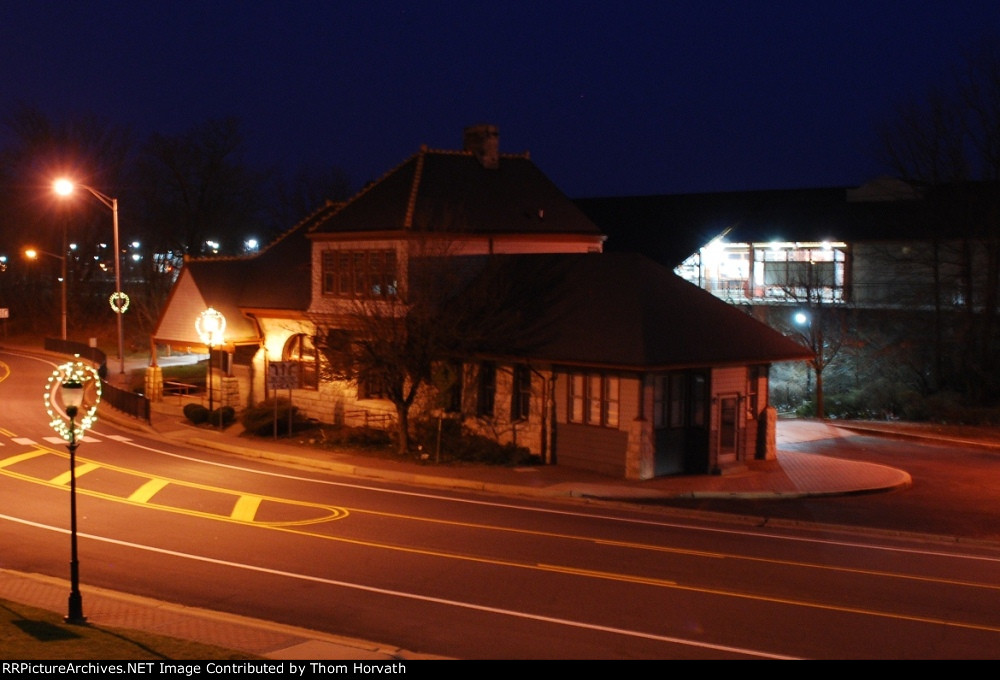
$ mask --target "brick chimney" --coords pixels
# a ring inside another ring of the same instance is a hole
[[[464,128],[463,150],[473,152],[484,168],[489,169],[497,169],[499,164],[499,134],[497,126],[486,124],[480,124]]]

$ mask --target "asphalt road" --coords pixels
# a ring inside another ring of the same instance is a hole
[[[980,450],[853,435],[801,445],[803,451],[849,457],[903,467],[914,477],[914,487],[897,493],[797,501],[743,502],[732,511],[810,522],[809,527],[772,527],[676,517],[644,508],[609,505],[573,507],[529,499],[510,500],[460,491],[428,491],[278,468],[212,453],[192,452],[98,426],[84,445],[80,507],[84,526],[82,550],[87,584],[370,640],[386,640],[404,648],[456,658],[994,658],[997,648],[996,545],[943,548],[903,537],[828,535],[820,523],[948,536],[946,521],[936,533],[914,523],[930,514],[959,523],[958,495],[978,514],[965,518],[963,540],[993,518],[995,454]],[[1,477],[3,563],[22,571],[62,572],[65,556],[65,457],[61,447],[45,440],[46,419],[12,407],[22,399],[13,382],[2,384],[9,409]]]
[[[844,437],[786,445],[785,449],[886,465],[907,471],[913,479],[912,487],[891,492],[825,497],[774,499],[673,499],[662,502],[667,506],[755,516],[767,520],[810,522],[892,532],[927,534],[949,540],[976,541],[1000,541],[1000,449],[978,448],[914,440],[855,434]]]

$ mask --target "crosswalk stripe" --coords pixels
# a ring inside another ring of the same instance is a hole
[[[235,520],[251,522],[253,521],[258,508],[262,501],[262,498],[257,496],[244,495],[239,497],[232,511],[230,517]]]
[[[56,445],[66,445],[68,441],[60,437],[51,436],[44,438],[44,441]],[[100,443],[102,440],[85,435],[85,436],[77,438],[77,444],[86,443]]]
[[[169,484],[166,480],[153,478],[149,480],[133,492],[128,498],[129,501],[144,503],[148,501],[159,491]]]
[[[84,463],[83,464],[77,465],[75,469],[75,475],[77,478],[100,467],[97,463]],[[65,485],[71,483],[71,471],[67,471],[49,480],[50,483],[60,485]]]
[[[22,461],[31,459],[39,456],[48,454],[49,452],[41,450],[35,450],[5,458],[0,461],[0,468],[6,467]]]

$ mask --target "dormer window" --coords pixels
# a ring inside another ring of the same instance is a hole
[[[379,250],[327,250],[322,253],[322,294],[335,297],[359,299],[386,299],[395,298],[398,293],[398,276],[395,250],[387,249]]]

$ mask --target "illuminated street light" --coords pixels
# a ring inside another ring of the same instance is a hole
[[[210,307],[200,313],[195,323],[196,331],[203,343],[207,345],[209,352],[207,376],[209,395],[209,412],[213,411],[212,363],[211,351],[213,346],[223,344],[226,322],[225,315]]]
[[[121,288],[121,277],[118,216],[118,200],[104,194],[89,186],[76,184],[70,180],[62,178],[56,180],[53,185],[55,192],[61,196],[68,196],[72,194],[76,186],[86,190],[112,211],[113,219],[113,239],[115,258],[114,266],[115,272],[115,291],[110,300],[112,308],[117,317],[118,353],[120,368],[120,377],[124,377],[125,370],[123,316],[127,302],[127,297],[123,295]]]
[[[28,247],[24,252],[25,257],[31,260],[36,260],[39,255],[45,255],[61,260],[61,265],[61,340],[67,341],[67,259],[64,255],[62,256]]]
[[[50,425],[67,443],[69,455],[71,559],[70,564],[71,589],[68,601],[68,613],[64,620],[71,624],[86,624],[86,618],[83,614],[82,597],[79,587],[79,566],[77,542],[76,479],[76,450],[85,432],[96,420],[96,412],[101,394],[101,382],[95,369],[79,361],[60,365],[49,378],[44,396],[45,407],[50,419]]]

